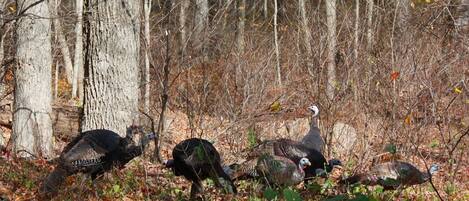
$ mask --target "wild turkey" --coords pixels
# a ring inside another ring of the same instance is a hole
[[[237,190],[229,176],[224,172],[220,164],[221,160],[218,152],[212,144],[206,140],[198,138],[192,138],[182,141],[173,148],[172,155],[173,159],[167,161],[165,164],[167,168],[171,168],[176,176],[183,176],[192,182],[190,197],[192,200],[198,195],[196,194],[203,192],[202,181],[210,177],[219,187],[223,187],[223,184],[229,183],[228,184],[225,189],[228,189],[229,192],[237,193]],[[222,180],[218,180],[221,176]]]
[[[328,161],[326,161],[325,157],[318,151],[314,149],[306,147],[306,146],[299,142],[288,139],[278,139],[276,140],[269,140],[265,141],[258,145],[252,148],[247,155],[246,160],[251,160],[260,157],[265,154],[270,155],[274,155],[283,157],[287,158],[291,160],[296,164],[298,164],[302,158],[307,158],[311,163],[311,165],[305,168],[305,180],[309,180],[316,176],[324,176],[333,169],[333,167],[342,165],[340,160],[336,159],[332,159]],[[228,167],[224,169],[228,172],[232,171]],[[236,168],[237,164],[232,164],[231,167]]]
[[[48,175],[40,189],[40,192],[45,195],[52,195],[56,193],[66,177],[78,173],[82,173],[89,174],[94,181],[98,176],[115,167],[121,168],[131,160],[136,157],[142,154],[144,147],[148,142],[156,136],[152,133],[141,137],[139,145],[135,145],[133,139],[135,132],[142,132],[141,127],[132,126],[127,129],[127,134],[125,138],[121,137],[116,133],[110,130],[100,129],[87,131],[82,133],[71,141],[63,150],[58,160],[58,164],[52,173]]]
[[[398,187],[404,188],[413,185],[421,184],[429,180],[432,174],[436,173],[439,168],[437,164],[432,164],[428,172],[423,172],[419,170],[414,166],[406,162],[398,161],[393,161],[380,164],[373,167],[368,172],[352,176],[340,181],[339,183],[344,184],[349,184],[360,183],[366,185],[372,186],[376,185],[380,185],[386,190],[394,190],[400,188]]]
[[[323,139],[320,135],[320,131],[318,126],[318,122],[319,108],[315,105],[308,107],[308,109],[313,113],[312,118],[312,123],[311,123],[309,132],[305,135],[301,141],[301,143],[305,145],[306,147],[314,149],[320,152],[321,153],[323,153],[324,145],[325,144]]]
[[[241,177],[246,176],[257,178],[266,178],[269,184],[273,184],[279,186],[290,186],[298,184],[304,180],[305,174],[304,170],[306,167],[311,165],[310,161],[306,158],[301,158],[299,162],[295,164],[292,160],[284,157],[265,154],[261,156],[247,161],[239,165],[233,174],[231,179],[235,180]]]

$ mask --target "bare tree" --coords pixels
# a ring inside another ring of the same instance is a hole
[[[330,0],[325,2],[326,6],[327,20],[327,28],[328,32],[327,36],[327,44],[328,48],[327,57],[327,79],[326,94],[331,101],[334,97],[336,84],[337,85],[335,68],[336,68],[335,58],[337,50],[336,47],[336,0]]]
[[[151,4],[151,0],[144,0],[143,10],[144,14],[144,38],[145,44],[144,53],[145,51],[144,60],[144,83],[145,89],[143,97],[144,97],[144,110],[147,114],[149,112],[150,102],[150,47],[151,43],[150,32],[150,22]]]
[[[454,24],[458,31],[464,27],[469,25],[469,0],[461,0],[461,2],[458,7],[457,10],[457,14]]]
[[[24,6],[17,9],[18,13],[25,13],[17,22],[17,49],[16,53],[17,61],[17,68],[15,72],[15,86],[14,103],[13,126],[13,150],[16,155],[20,157],[31,157],[31,154],[43,156],[49,158],[53,156],[53,149],[52,124],[50,115],[52,111],[51,103],[52,99],[51,84],[51,67],[52,63],[51,46],[51,23],[48,5],[46,0],[38,3],[34,0],[24,0],[17,3]],[[24,12],[23,10],[33,4],[36,4]]]
[[[185,0],[181,0],[180,3],[181,8],[180,6],[179,22],[179,26],[181,41],[180,48],[181,46],[180,52],[181,50],[181,58],[183,58],[184,57],[186,48],[188,43],[187,32],[186,20],[187,16],[187,11],[189,7],[190,3],[190,1]]]
[[[194,35],[193,33],[194,39],[194,46],[198,53],[202,53],[203,57],[204,55],[204,61],[206,56],[206,49],[205,51],[207,32],[206,34],[208,23],[208,15],[209,13],[208,0],[196,0],[197,10],[196,9]]]
[[[274,38],[274,42],[276,58],[276,72],[277,82],[278,86],[282,86],[281,72],[280,61],[279,49],[278,34],[277,25],[278,9],[278,5],[277,0],[274,0]]]
[[[68,47],[66,39],[63,33],[62,27],[58,13],[58,9],[60,5],[60,0],[52,0],[54,1],[49,1],[49,9],[51,13],[53,21],[54,28],[54,32],[57,38],[59,44],[59,48],[61,52],[64,63],[65,72],[68,83],[73,84],[73,66],[70,54],[69,47]]]
[[[373,16],[374,0],[367,0],[367,50],[369,51],[372,49],[373,45],[373,24]]]
[[[301,25],[303,32],[303,42],[305,46],[306,52],[305,59],[308,70],[312,72],[313,68],[312,57],[313,54],[311,45],[312,37],[311,31],[309,25],[308,19],[306,15],[305,1],[303,0],[299,0],[299,9],[301,20]]]
[[[88,40],[85,49],[85,79],[84,112],[82,128],[83,131],[99,128],[105,128],[116,131],[121,135],[125,135],[126,126],[131,125],[136,118],[138,110],[139,88],[139,39],[140,27],[139,23],[140,5],[131,0],[111,1],[87,0],[86,4],[85,29],[85,36]]]
[[[236,80],[239,84],[240,80],[241,82],[243,65],[242,55],[244,55],[245,47],[245,20],[246,0],[238,0],[238,10],[237,8],[238,14],[238,19],[237,36],[236,35],[237,42],[237,57],[238,61],[236,67]]]
[[[74,60],[73,70],[72,93],[72,97],[79,97],[82,102],[83,98],[83,76],[84,78],[83,69],[83,14],[84,0],[76,0],[76,6],[77,22],[75,28],[75,36],[76,36]]]
[[[359,10],[360,6],[360,2],[359,0],[355,0],[355,19],[354,36],[354,56],[355,60],[358,59],[359,39],[359,30],[360,12]]]

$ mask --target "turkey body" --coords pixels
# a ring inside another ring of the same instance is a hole
[[[236,188],[228,175],[223,170],[220,163],[221,161],[219,153],[211,143],[206,140],[198,138],[191,138],[183,141],[176,145],[173,149],[172,155],[173,159],[166,162],[166,167],[171,168],[176,176],[183,176],[192,182],[191,191],[191,199],[196,197],[194,196],[203,191],[202,185],[202,181],[210,177],[220,188],[222,185],[219,180],[220,176],[226,182],[227,182],[232,192],[236,193]]]
[[[49,174],[40,190],[43,193],[53,193],[57,192],[59,187],[68,176],[78,173],[90,174],[92,181],[105,172],[110,170],[115,167],[117,168],[121,168],[131,160],[136,157],[142,154],[143,150],[143,146],[147,143],[149,139],[155,137],[152,134],[141,138],[146,140],[145,144],[135,145],[128,133],[127,137],[123,138],[113,131],[102,129],[97,129],[84,132],[72,140],[63,150],[58,160],[58,164],[52,173]]]
[[[312,164],[304,169],[305,173],[305,179],[308,180],[316,176],[320,172],[330,172],[333,168],[334,165],[341,165],[340,161],[336,160],[326,161],[325,157],[318,151],[314,149],[310,148],[299,142],[293,140],[287,139],[279,139],[275,140],[269,140],[262,143],[251,149],[247,156],[247,160],[259,157],[265,154],[279,156],[287,158],[291,160],[297,165],[302,158],[307,158],[310,162]]]
[[[305,145],[306,147],[317,150],[318,152],[323,153],[325,144],[323,139],[320,134],[320,130],[318,126],[318,122],[319,108],[314,105],[307,108],[312,112],[312,122],[310,126],[310,129],[306,135],[302,138],[301,143]]]
[[[278,186],[290,186],[298,184],[304,180],[305,174],[303,169],[311,164],[308,159],[302,158],[298,164],[296,164],[291,160],[284,157],[265,154],[257,158],[250,160],[243,162],[245,163],[240,164],[236,171],[233,174],[232,178],[235,179],[248,175],[247,176],[255,178],[263,178],[267,179],[267,182]]]
[[[394,190],[401,186],[404,187],[421,184],[429,180],[431,175],[435,173],[438,169],[437,165],[432,165],[429,172],[423,172],[421,171],[411,164],[406,162],[400,161],[390,161],[392,162],[387,162],[374,166],[367,172],[355,175],[340,181],[340,183],[345,184],[349,184],[360,183],[366,185],[372,186],[377,185],[381,185],[386,190]]]

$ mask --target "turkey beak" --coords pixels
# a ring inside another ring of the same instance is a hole
[[[310,161],[309,161],[304,165],[307,166],[311,166],[312,165]]]

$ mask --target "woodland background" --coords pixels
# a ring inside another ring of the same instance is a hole
[[[123,1],[132,4],[139,4],[137,20],[140,25],[136,66],[129,71],[138,69],[134,81],[138,82],[138,121],[155,130],[161,134],[161,158],[167,159],[174,144],[186,138],[195,136],[210,139],[221,153],[226,163],[236,161],[240,152],[262,140],[284,137],[299,140],[309,128],[307,105],[318,104],[320,109],[320,129],[327,143],[327,158],[340,158],[346,165],[328,180],[318,181],[315,185],[295,188],[305,200],[318,200],[344,194],[338,190],[334,181],[344,175],[365,170],[373,163],[396,158],[414,163],[422,169],[432,163],[439,163],[442,169],[433,179],[434,188],[427,184],[407,189],[402,196],[411,200],[469,200],[469,186],[469,115],[469,0],[316,0],[312,1],[274,0],[251,1],[241,0],[145,0],[141,1]],[[66,143],[81,130],[84,107],[86,103],[83,80],[86,75],[82,61],[88,40],[82,36],[82,10],[95,1],[71,0],[29,1],[2,0],[1,29],[0,146],[3,150],[0,162],[0,196],[14,200],[32,200],[42,180],[52,167],[43,157],[25,160],[13,152],[12,131],[14,127],[15,95],[18,91],[18,81],[32,78],[19,79],[18,56],[19,41],[23,35],[15,22],[24,17],[22,3],[47,7],[48,17],[38,18],[49,23],[50,43],[50,69],[39,78],[50,84],[51,109],[49,114],[54,141],[51,157],[55,157]],[[144,200],[187,199],[189,183],[172,175],[154,160],[150,149],[148,157],[135,160],[123,171],[115,171],[98,184],[99,198],[94,197],[93,188],[89,183],[80,186],[79,178],[72,177],[57,200],[70,200],[85,197],[91,200]],[[250,183],[242,183],[236,200],[257,200],[261,197]],[[370,199],[382,196],[379,190],[356,189],[349,196],[360,191]],[[224,200],[230,197],[208,187],[208,196],[214,200]],[[44,47],[25,51],[31,55],[47,54]],[[30,89],[39,103],[43,94],[39,87]],[[119,41],[126,43],[132,39]]]

